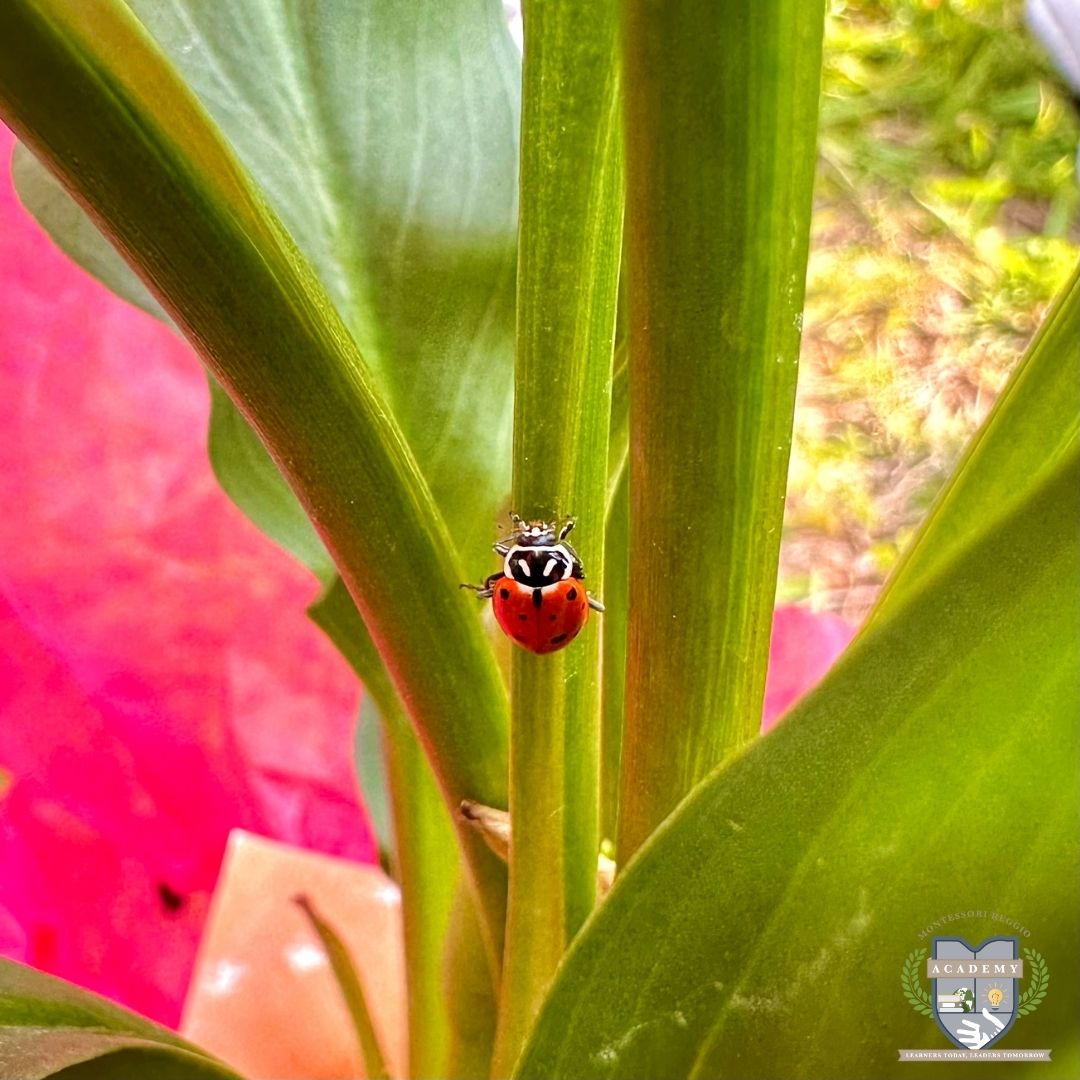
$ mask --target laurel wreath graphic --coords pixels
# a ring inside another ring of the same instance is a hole
[[[1030,973],[1027,987],[1020,996],[1017,1003],[1017,1016],[1027,1015],[1034,1011],[1042,1001],[1045,996],[1049,980],[1049,975],[1046,961],[1039,952],[1033,949],[1025,948],[1024,952],[1029,968]]]
[[[901,971],[901,985],[904,995],[915,1011],[931,1018],[934,1014],[929,993],[922,986],[920,975],[923,961],[928,954],[927,948],[913,950],[908,956]]]
[[[901,986],[905,997],[915,1011],[925,1016],[932,1017],[934,1013],[930,994],[923,988],[921,974],[928,949],[914,949],[907,957],[901,971]],[[1020,995],[1017,1002],[1017,1017],[1031,1014],[1045,998],[1049,981],[1049,973],[1045,958],[1036,950],[1025,947],[1024,951],[1029,971],[1027,988]]]

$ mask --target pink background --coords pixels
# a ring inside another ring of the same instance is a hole
[[[205,378],[191,350],[164,327],[115,298],[60,254],[16,202],[6,166],[14,139],[0,131],[0,276],[0,766],[13,780],[0,805],[0,950],[110,995],[169,1024],[176,1021],[207,903],[230,829],[235,826],[324,851],[368,859],[373,851],[351,771],[351,740],[360,691],[348,668],[303,612],[317,591],[315,580],[260,535],[219,491],[204,450],[209,398]]]

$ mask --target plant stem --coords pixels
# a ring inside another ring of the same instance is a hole
[[[429,766],[371,640],[346,590],[338,578],[308,612],[350,663],[378,707],[382,737],[380,741],[387,769],[393,829],[393,859],[395,875],[401,889],[407,995],[410,1076],[439,1076],[445,1073],[450,1043],[450,1022],[442,956],[446,947],[453,905],[473,904],[471,893],[455,899],[461,888],[461,861],[454,845],[454,829]],[[491,980],[487,964],[471,976],[474,981]]]
[[[602,647],[603,651],[601,759],[601,836],[614,842],[617,832],[621,753],[625,711],[627,610],[629,602],[627,557],[628,541],[628,484],[626,471],[621,470],[609,504],[606,527],[605,590],[604,594],[607,611],[604,618]]]
[[[812,186],[823,14],[822,0],[687,0],[681,4],[624,0],[630,418],[629,629],[618,848],[621,866],[699,778],[758,732],[767,661],[795,390]]]
[[[621,154],[617,110],[616,18],[614,0],[584,6],[569,0],[533,0],[523,6],[527,43],[524,66],[515,415],[514,507],[523,517],[554,520],[576,515],[579,530],[573,536],[593,588],[602,583],[612,355],[622,220]],[[512,660],[510,802],[512,835],[507,933],[494,1076],[508,1075],[567,944],[594,906],[599,838],[599,632],[590,624],[570,647],[541,657],[516,649]]]
[[[494,1046],[497,1006],[496,997],[484,960],[484,943],[471,891],[463,887],[457,891],[451,909],[446,949],[442,955],[431,957],[432,963],[440,958],[444,984],[448,989],[449,1044],[445,1072],[409,1073],[411,1077],[444,1076],[449,1080],[477,1080],[490,1074]]]

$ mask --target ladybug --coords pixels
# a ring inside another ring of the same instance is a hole
[[[602,613],[604,606],[586,591],[581,560],[565,539],[574,526],[574,519],[568,520],[556,534],[556,524],[539,521],[526,522],[517,515],[511,514],[515,532],[512,536],[495,544],[493,550],[503,558],[503,568],[487,578],[482,586],[462,585],[475,590],[479,599],[491,598],[495,618],[505,633],[520,646],[536,654],[554,652],[566,646],[576,637],[586,623],[590,608]]]

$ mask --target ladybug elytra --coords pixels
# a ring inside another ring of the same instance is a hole
[[[572,518],[557,531],[556,524],[542,521],[526,522],[517,515],[511,514],[515,530],[512,536],[495,544],[494,551],[504,558],[502,569],[488,577],[482,586],[464,585],[475,590],[480,599],[491,598],[495,617],[501,628],[514,642],[533,653],[542,654],[559,650],[571,642],[585,625],[590,610],[603,611],[603,605],[585,591],[582,562],[565,539],[575,525]]]

